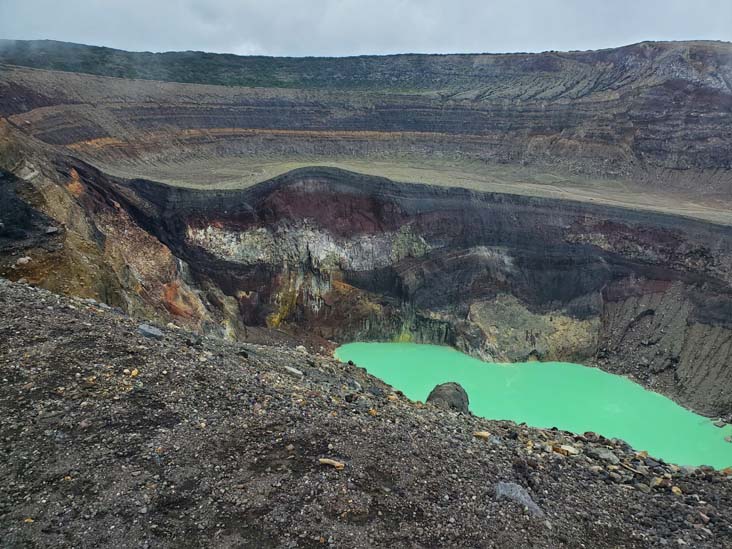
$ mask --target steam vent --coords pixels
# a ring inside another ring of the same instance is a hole
[[[0,546],[5,547],[559,548],[732,547],[732,314],[732,45],[724,42],[645,42],[613,49],[519,54],[398,55],[347,57],[261,57],[200,53],[137,53],[62,42],[1,40],[0,59]],[[430,390],[448,382],[451,394],[427,403]],[[611,396],[615,382],[635,396]]]

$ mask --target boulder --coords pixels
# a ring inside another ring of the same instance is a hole
[[[468,413],[469,401],[467,393],[458,383],[452,382],[442,384],[438,385],[432,390],[426,401],[444,409],[457,411],[463,413]]]

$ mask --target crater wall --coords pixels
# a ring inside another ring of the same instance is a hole
[[[332,169],[312,168],[295,171],[253,187],[236,191],[200,191],[176,188],[146,181],[91,183],[95,192],[116,204],[186,266],[186,281],[208,308],[225,308],[236,337],[246,324],[305,331],[336,342],[364,339],[448,344],[490,361],[569,360],[596,364],[611,371],[631,374],[638,380],[706,413],[728,413],[732,399],[732,372],[727,367],[732,351],[732,228],[679,217],[576,202],[407,184]]]

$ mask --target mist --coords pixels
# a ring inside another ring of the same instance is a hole
[[[152,2],[140,0],[109,1],[95,0],[3,0],[0,4],[0,38],[19,39],[51,39],[140,51],[196,50],[242,54],[302,56],[314,55],[341,56],[363,54],[485,52],[531,52],[551,50],[581,50],[614,47],[646,40],[732,40],[732,3],[727,0],[617,0],[613,2],[580,0],[521,1],[517,0],[465,0],[460,2],[432,0],[326,0],[307,2],[300,0],[166,0]]]

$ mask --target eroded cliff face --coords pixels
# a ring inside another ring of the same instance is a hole
[[[563,201],[404,184],[332,169],[303,169],[242,191],[197,191],[180,189],[141,180],[119,181],[78,162],[72,167],[59,165],[59,178],[68,169],[65,191],[73,195],[99,234],[98,263],[112,282],[102,290],[128,309],[231,338],[246,339],[253,326],[266,326],[292,333],[304,332],[335,342],[358,340],[414,341],[451,345],[488,361],[569,360],[597,364],[611,371],[633,374],[637,379],[705,413],[729,413],[732,405],[732,371],[726,366],[732,357],[732,228],[677,217]]]

